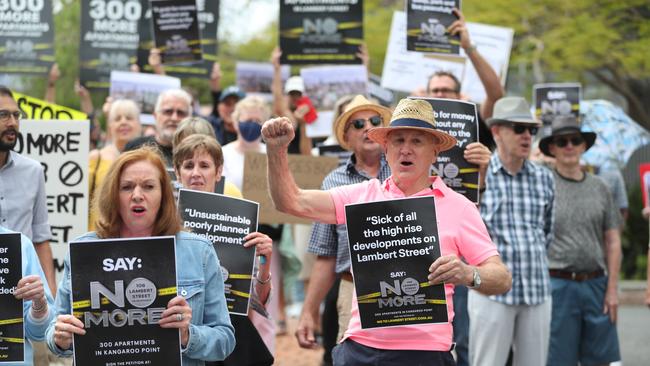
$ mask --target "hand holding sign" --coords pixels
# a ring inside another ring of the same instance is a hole
[[[428,276],[429,284],[435,285],[444,283],[458,285],[467,285],[472,283],[473,279],[473,271],[471,267],[454,255],[440,257],[432,263],[429,269],[430,274]]]
[[[471,43],[469,34],[468,30],[466,26],[465,19],[463,13],[458,9],[454,7],[453,14],[459,19],[452,23],[448,30],[449,34],[456,36],[456,35],[460,36],[460,44],[463,49],[467,50],[471,47]]]
[[[168,302],[167,309],[161,314],[161,318],[159,321],[159,325],[163,328],[178,328],[181,332],[181,345],[186,348],[189,338],[189,327],[192,316],[192,310],[184,297],[180,296],[176,296]]]
[[[72,334],[85,335],[86,333],[83,322],[72,315],[66,315],[58,315],[55,325],[54,342],[61,350],[67,350],[71,348],[72,342]]]
[[[42,280],[39,275],[30,275],[22,278],[18,283],[14,294],[17,299],[22,299],[26,301],[32,300],[41,304],[45,303],[45,307],[47,304],[45,297],[45,293]]]
[[[265,122],[262,128],[262,136],[268,148],[286,148],[293,139],[295,135],[295,132],[289,119],[285,117],[281,117],[272,119]]]

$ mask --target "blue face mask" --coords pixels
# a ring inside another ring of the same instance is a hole
[[[253,142],[260,138],[261,134],[261,130],[262,126],[256,121],[249,120],[247,121],[243,121],[239,122],[239,130],[240,134],[245,141],[249,142]]]

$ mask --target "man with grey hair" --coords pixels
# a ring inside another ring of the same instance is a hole
[[[488,296],[471,290],[468,299],[468,309],[470,321],[469,356],[471,365],[505,365],[509,351],[513,345],[513,365],[546,366],[551,314],[551,295],[546,250],[553,240],[554,208],[554,180],[551,171],[527,161],[532,145],[532,139],[539,127],[539,123],[533,117],[526,99],[519,97],[504,97],[495,104],[493,117],[486,121],[494,137],[497,148],[490,161],[486,177],[486,191],[481,197],[480,212],[490,235],[502,256],[503,261],[512,273],[512,289],[502,295]]]
[[[172,164],[173,148],[172,144],[174,134],[181,120],[190,115],[191,109],[192,98],[188,93],[181,89],[170,89],[161,93],[158,97],[153,115],[155,120],[156,130],[156,134],[152,136],[139,137],[126,144],[125,151],[134,150],[145,145],[149,145],[157,147],[161,152],[165,160],[165,163],[168,168],[172,168]]]

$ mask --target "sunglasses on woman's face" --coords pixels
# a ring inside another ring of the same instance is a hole
[[[365,122],[368,121],[373,127],[377,127],[381,125],[382,121],[382,120],[381,116],[376,115],[378,116],[373,116],[367,119],[355,119],[350,121],[350,123],[355,129],[359,130],[364,128],[365,126]]]
[[[582,136],[574,136],[570,138],[562,137],[553,139],[553,144],[557,146],[558,147],[563,148],[567,146],[569,142],[570,143],[574,146],[578,146],[586,141],[584,139]]]
[[[527,129],[531,135],[535,135],[538,131],[538,127],[534,126],[530,126],[519,124],[511,124],[510,126],[515,134],[523,134]]]

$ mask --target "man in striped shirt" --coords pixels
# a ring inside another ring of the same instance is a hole
[[[512,289],[503,295],[486,296],[474,291],[470,292],[468,303],[470,319],[470,365],[504,365],[512,345],[513,352],[513,365],[541,366],[546,364],[551,316],[550,284],[546,251],[553,238],[554,206],[554,180],[550,171],[527,160],[539,124],[532,116],[527,102],[522,97],[505,97],[495,103],[494,116],[486,121],[496,141],[497,149],[491,159],[486,178],[486,192],[481,196],[480,211],[492,240],[496,244],[504,262],[512,273]]]

